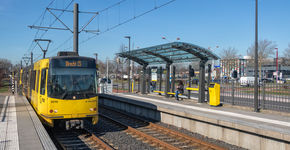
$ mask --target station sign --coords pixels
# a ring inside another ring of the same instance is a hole
[[[151,81],[153,81],[157,82],[157,70],[159,69],[155,68],[152,68],[151,71]]]

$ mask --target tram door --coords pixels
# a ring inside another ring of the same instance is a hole
[[[39,108],[38,110],[42,113],[47,113],[47,91],[46,93],[47,89],[46,87],[47,79],[47,68],[46,70],[45,68],[41,70],[40,84],[39,97]]]

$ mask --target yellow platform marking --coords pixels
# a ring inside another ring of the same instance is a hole
[[[196,88],[187,87],[186,90],[194,91],[198,91],[200,89]]]

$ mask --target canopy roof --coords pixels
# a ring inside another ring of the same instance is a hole
[[[215,59],[215,60],[219,59],[219,57],[207,49],[196,45],[182,42],[171,42],[173,43],[169,43],[140,49],[118,53],[118,56],[130,59],[140,64],[141,65],[162,64],[168,64],[184,62],[189,62],[201,60],[207,61],[208,60]]]

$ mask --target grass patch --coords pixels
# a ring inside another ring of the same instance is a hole
[[[9,79],[2,79],[1,83],[0,92],[1,93],[8,92],[9,88]]]
[[[8,92],[9,88],[6,86],[4,87],[0,87],[0,93]]]

